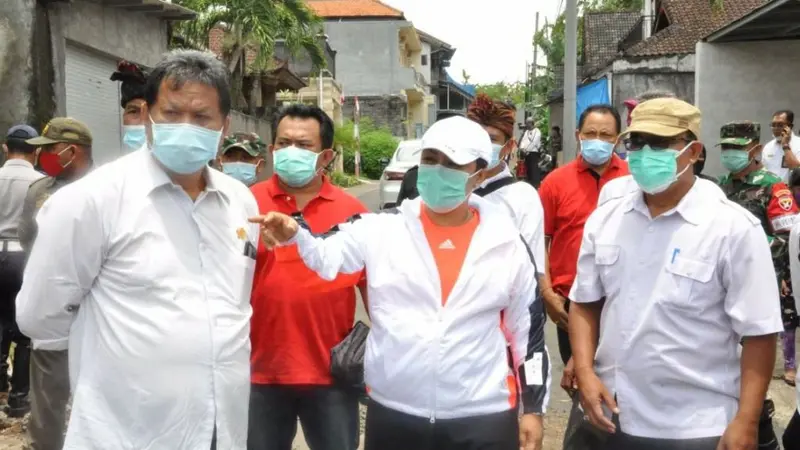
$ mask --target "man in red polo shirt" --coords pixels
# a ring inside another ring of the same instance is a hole
[[[334,385],[330,375],[330,349],[344,339],[353,326],[356,296],[354,286],[358,285],[365,296],[364,274],[344,275],[331,282],[326,282],[306,268],[294,245],[268,251],[262,244],[258,247],[252,299],[253,314],[251,324],[251,388],[248,442],[248,450],[290,450],[300,420],[306,440],[312,450],[356,450],[359,434],[358,395]],[[262,214],[276,211],[301,217],[314,233],[322,233],[353,216],[368,211],[357,199],[331,184],[321,171],[336,157],[333,148],[334,129],[332,120],[318,107],[293,103],[281,110],[276,118],[271,148],[275,173],[269,180],[256,184],[251,188]],[[324,283],[329,283],[324,290],[315,288]]]
[[[545,178],[540,188],[539,193],[543,206],[548,278],[542,286],[548,314],[557,323],[559,350],[563,361],[566,365],[571,357],[567,327],[568,294],[574,281],[584,225],[590,214],[596,209],[601,189],[608,181],[629,174],[627,164],[614,153],[614,146],[621,131],[621,119],[619,113],[610,105],[594,105],[585,110],[580,117],[577,135],[580,153],[577,159],[557,169]]]

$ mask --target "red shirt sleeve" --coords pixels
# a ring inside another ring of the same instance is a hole
[[[540,200],[541,200],[544,213],[544,232],[545,236],[552,236],[555,230],[555,222],[556,206],[555,191],[551,188],[552,173],[551,176],[544,179],[540,187],[539,194]]]
[[[773,184],[771,188],[770,199],[767,208],[767,217],[770,223],[774,233],[784,233],[790,231],[794,222],[795,217],[800,211],[791,191],[785,183],[780,182]]]

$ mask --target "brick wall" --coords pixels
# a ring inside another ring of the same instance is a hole
[[[376,125],[385,126],[389,128],[394,136],[405,138],[406,134],[406,127],[404,123],[407,119],[407,105],[405,99],[400,96],[359,96],[359,105],[362,118],[370,118]],[[353,120],[354,108],[354,97],[346,97],[342,107],[343,113],[344,120]]]
[[[218,26],[211,29],[209,33],[209,42],[208,44],[209,50],[219,56],[222,54],[223,46],[223,42],[225,31],[220,27]]]

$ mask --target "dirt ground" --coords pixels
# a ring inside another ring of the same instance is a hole
[[[563,367],[557,354],[555,330],[551,323],[547,324],[546,337],[550,349],[552,365],[553,387],[549,408],[545,421],[545,436],[543,450],[561,450],[564,433],[571,405],[571,401],[564,391],[558,386]],[[774,379],[770,387],[769,396],[776,404],[776,414],[774,420],[776,432],[780,438],[796,407],[795,389],[782,381],[781,377],[783,373],[783,360],[779,349]],[[24,432],[27,424],[27,418],[21,419],[10,419],[0,412],[0,450],[25,450]],[[300,431],[294,445],[294,450],[308,450]],[[362,407],[362,433],[365,411]]]

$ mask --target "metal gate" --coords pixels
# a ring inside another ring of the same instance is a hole
[[[122,134],[120,97],[118,82],[112,82],[109,77],[116,70],[117,62],[113,59],[68,43],[66,47],[65,67],[66,103],[67,116],[83,121],[89,128],[93,137],[93,157],[96,165],[108,162],[122,155]]]

